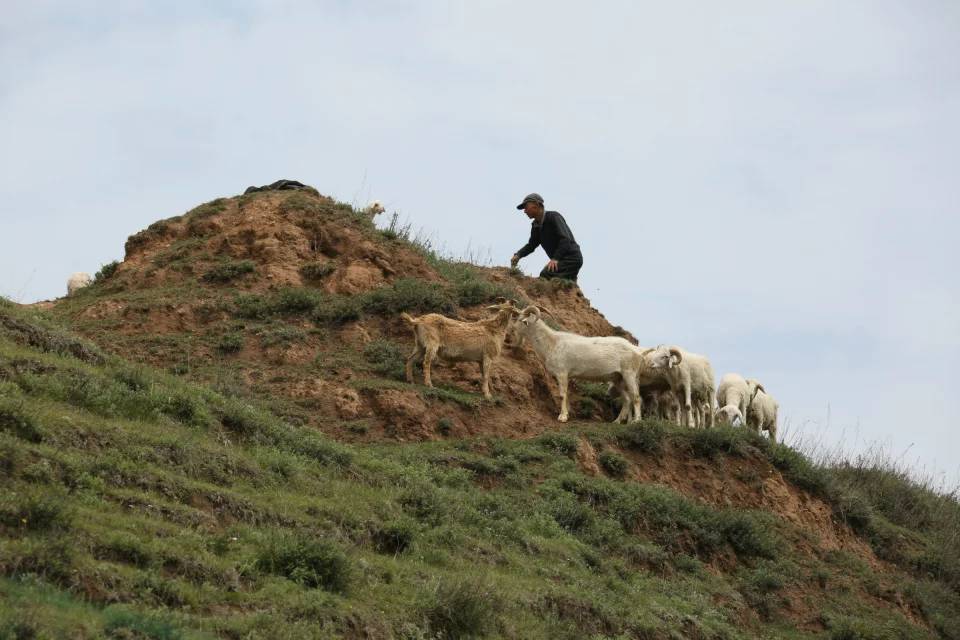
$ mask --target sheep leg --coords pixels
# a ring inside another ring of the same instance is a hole
[[[639,390],[636,373],[632,372],[626,372],[625,379],[627,392],[632,410],[632,418],[629,420],[634,423],[639,422],[642,416],[642,401]]]
[[[561,411],[558,417],[558,421],[563,422],[568,422],[568,375],[565,373],[561,373],[556,376],[561,398]]]
[[[486,400],[492,400],[492,395],[490,391],[489,381],[491,373],[492,361],[489,357],[485,356],[480,361],[482,377],[482,391],[483,395]]]
[[[437,347],[430,348],[428,347],[425,351],[423,363],[424,373],[424,384],[429,387],[433,387],[431,374],[432,362],[436,357],[438,349]]]
[[[405,370],[406,374],[406,378],[409,383],[413,383],[414,381],[413,367],[415,361],[421,358],[424,354],[422,346],[418,343],[411,355],[407,358]]]
[[[619,393],[621,401],[621,408],[619,413],[614,420],[615,423],[621,423],[627,420],[628,418],[627,412],[629,411],[629,399],[624,384],[619,378],[614,384],[613,382],[614,387]]]
[[[695,417],[693,416],[692,395],[691,385],[688,380],[684,380],[683,388],[684,398],[683,402],[684,426],[689,427],[694,427]]]

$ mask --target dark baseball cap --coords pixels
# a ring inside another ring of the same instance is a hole
[[[534,202],[542,205],[544,204],[544,200],[540,194],[534,193],[529,193],[523,200],[516,208],[520,210],[524,209],[525,205],[529,202]]]

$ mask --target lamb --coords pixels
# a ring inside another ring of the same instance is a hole
[[[644,366],[640,350],[622,337],[589,337],[552,329],[543,321],[540,307],[530,305],[520,313],[517,324],[518,333],[529,342],[549,373],[556,377],[561,397],[559,421],[566,422],[569,416],[568,387],[570,378],[613,382],[621,394],[623,404],[619,415],[615,418],[615,422],[639,421],[641,416],[641,401],[637,384],[638,375]]]
[[[717,391],[717,402],[718,408],[715,414],[715,419],[721,424],[735,424],[739,420],[740,424],[745,424],[749,407],[757,392],[763,390],[763,386],[755,379],[745,379],[737,373],[727,373],[721,379]]]
[[[382,203],[378,200],[373,200],[361,211],[369,217],[372,222],[376,215],[380,214],[385,212],[385,208]]]
[[[80,289],[90,285],[93,281],[92,277],[87,273],[83,272],[76,272],[69,277],[67,283],[67,295],[69,296],[75,294]]]
[[[777,434],[777,415],[779,407],[773,397],[761,389],[756,394],[748,409],[747,418],[747,424],[755,429],[758,435],[762,429],[768,432],[770,440],[775,443]]]
[[[646,380],[641,379],[641,385],[660,376],[666,379],[677,398],[681,412],[681,425],[704,428],[713,426],[714,373],[708,359],[704,356],[686,351],[675,346],[667,347],[663,345],[644,351],[644,357],[650,370]]]
[[[493,363],[501,353],[510,321],[519,311],[505,300],[500,303],[486,308],[497,311],[496,315],[476,322],[468,322],[452,319],[440,314],[433,313],[414,318],[406,313],[401,313],[401,318],[413,329],[416,346],[406,362],[406,379],[413,383],[413,365],[417,359],[422,358],[425,385],[432,387],[431,369],[433,361],[438,357],[448,362],[480,362],[482,377],[482,391],[485,399],[491,400],[490,379]]]

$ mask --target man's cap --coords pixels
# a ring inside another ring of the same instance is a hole
[[[534,202],[543,205],[545,200],[539,194],[535,193],[529,193],[523,200],[516,208],[520,210],[524,209],[525,205],[529,202]]]

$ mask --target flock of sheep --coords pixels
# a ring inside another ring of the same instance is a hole
[[[569,416],[568,387],[570,379],[609,382],[611,393],[622,398],[622,407],[615,422],[640,421],[644,405],[648,405],[648,414],[689,427],[704,428],[719,424],[746,425],[757,431],[766,430],[771,440],[776,441],[778,404],[758,381],[732,373],[722,376],[718,389],[714,387],[714,374],[708,358],[674,346],[639,347],[620,337],[590,337],[553,329],[543,319],[546,309],[535,305],[520,309],[507,299],[487,308],[496,314],[475,322],[459,321],[433,312],[416,318],[404,313],[400,316],[413,330],[416,346],[406,362],[407,381],[413,382],[413,364],[422,358],[425,385],[432,386],[431,369],[436,359],[452,362],[479,362],[482,374],[482,390],[485,398],[491,399],[490,378],[493,364],[500,355],[505,344],[516,346],[528,341],[548,372],[556,378],[560,394],[559,422],[566,422]]]
[[[434,313],[414,318],[404,312],[401,316],[413,329],[416,347],[406,361],[406,378],[413,383],[413,364],[422,358],[425,385],[432,386],[431,372],[433,360],[439,359],[450,362],[478,362],[481,367],[483,396],[491,400],[490,383],[493,363],[501,354],[504,344],[518,346],[527,339],[549,373],[556,378],[560,393],[560,423],[569,420],[568,387],[570,379],[608,382],[610,393],[621,398],[622,406],[615,422],[640,421],[646,404],[647,414],[685,426],[704,428],[717,424],[746,425],[758,431],[766,430],[771,440],[776,441],[778,404],[759,382],[734,373],[723,375],[718,388],[714,388],[714,374],[708,358],[674,346],[639,347],[620,337],[590,337],[552,329],[541,317],[547,310],[536,305],[521,309],[503,298],[499,303],[488,308],[497,314],[479,321],[465,322]],[[93,282],[93,278],[85,272],[71,274],[67,284],[68,296]],[[386,210],[381,202],[375,199],[360,211],[372,219]]]

